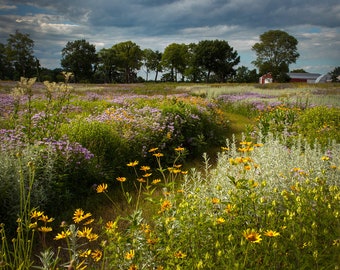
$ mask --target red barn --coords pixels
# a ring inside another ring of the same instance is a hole
[[[273,81],[273,79],[271,73],[266,73],[268,74],[265,74],[259,78],[259,83],[262,84],[272,83]]]

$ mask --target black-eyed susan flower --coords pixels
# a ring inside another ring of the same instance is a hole
[[[143,178],[137,178],[137,181],[141,183],[143,183],[148,182]]]
[[[32,211],[30,215],[31,219],[37,219],[45,213],[43,211],[39,211],[33,210],[35,211]]]
[[[132,162],[130,162],[126,165],[129,167],[134,167],[138,165],[139,163],[140,162],[136,160]]]
[[[55,240],[65,239],[66,238],[70,236],[71,234],[71,233],[68,229],[67,231],[63,231],[60,233],[58,233],[54,239]]]
[[[156,153],[154,154],[152,155],[159,158],[164,156],[164,154],[160,153]]]
[[[158,148],[151,148],[148,152],[150,153],[154,152],[158,150]]]
[[[130,250],[130,251],[125,253],[125,258],[128,260],[132,260],[133,259],[135,255],[135,251],[134,250]]]
[[[186,257],[187,255],[181,251],[177,251],[179,252],[174,253],[174,256],[179,259],[182,259]]]
[[[49,223],[53,221],[54,219],[55,218],[50,218],[46,215],[42,215],[37,219],[44,222],[45,223]]]
[[[117,222],[109,221],[107,222],[106,222],[105,226],[106,230],[113,230],[117,228]]]
[[[211,200],[213,204],[217,204],[220,203],[220,199],[215,197],[211,199]]]
[[[97,240],[99,237],[99,235],[95,233],[90,233],[90,234],[86,236],[88,237],[86,237],[89,241],[90,242]]]
[[[128,270],[138,270],[138,266],[134,264],[133,264],[129,266]]]
[[[225,223],[225,219],[222,217],[220,217],[216,219],[216,223],[218,224],[222,224]]]
[[[91,255],[92,259],[96,262],[100,261],[102,257],[102,251],[101,251],[97,249],[93,251],[92,250]]]
[[[160,181],[161,183],[161,179],[154,179],[151,184],[154,184],[155,185],[159,183]]]
[[[51,232],[52,230],[52,228],[50,227],[43,226],[39,228],[38,227],[38,231],[40,231],[44,233]]]
[[[243,236],[250,242],[255,243],[260,243],[262,240],[261,235],[258,233],[253,229],[248,229],[243,232]]]
[[[149,166],[142,166],[141,165],[140,170],[145,172],[151,169],[150,168]]]
[[[74,222],[77,223],[81,222],[83,219],[84,212],[83,210],[79,208],[80,209],[76,209],[74,213],[73,218]]]
[[[102,193],[107,191],[108,185],[105,183],[101,183],[103,184],[98,185],[96,189],[97,194],[98,193]]]
[[[92,228],[84,227],[83,230],[78,230],[77,235],[80,238],[88,238],[92,232]]]
[[[167,211],[167,210],[171,209],[172,205],[170,201],[168,200],[164,200],[162,204],[161,205],[161,212]]]
[[[270,237],[275,237],[280,236],[280,233],[272,230],[267,230],[264,234],[265,236]]]
[[[178,147],[174,149],[176,150],[174,151],[178,152],[182,152],[186,149],[182,147]]]
[[[152,174],[153,173],[147,173],[142,176],[145,178],[150,177]]]
[[[127,180],[126,177],[117,177],[116,180],[120,182],[125,182]]]

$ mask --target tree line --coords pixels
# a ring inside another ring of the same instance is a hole
[[[17,31],[9,36],[6,44],[0,44],[0,79],[7,80],[18,80],[21,76],[28,77],[36,77],[40,80],[58,81],[63,80],[59,72],[64,71],[72,72],[74,76],[74,82],[117,83],[127,83],[140,82],[145,80],[178,82],[178,81],[201,82],[257,82],[260,75],[270,72],[275,81],[289,81],[286,74],[289,70],[289,64],[294,63],[299,56],[297,49],[298,41],[292,36],[282,30],[271,30],[260,35],[260,42],[254,44],[252,48],[257,57],[253,63],[259,70],[258,74],[256,69],[250,70],[244,66],[238,66],[240,59],[237,51],[224,40],[202,40],[197,43],[183,44],[173,43],[168,45],[162,52],[148,48],[142,50],[139,45],[131,41],[118,43],[109,48],[103,48],[97,52],[95,46],[84,39],[67,42],[66,46],[61,50],[61,69],[50,70],[41,66],[39,60],[34,55],[34,42],[29,35]],[[137,75],[142,71],[145,73],[145,79]]]

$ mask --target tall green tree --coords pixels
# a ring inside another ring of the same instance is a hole
[[[99,67],[98,65],[99,72],[103,74],[104,78],[103,77],[104,82],[106,82],[110,83],[114,82],[117,76],[116,77],[117,67],[117,62],[118,62],[116,53],[114,49],[110,48],[108,49],[104,48],[99,51],[98,55],[99,59]]]
[[[334,70],[330,72],[332,82],[340,82],[340,66],[335,68],[334,69]]]
[[[251,83],[258,82],[259,78],[258,73],[257,75],[256,69],[250,70],[246,67],[245,66],[241,66],[237,68],[236,73],[234,77],[233,81],[239,83]]]
[[[161,72],[162,72],[162,67],[161,63],[162,57],[162,53],[158,51],[159,50],[154,51],[151,49],[144,49],[143,52],[143,65],[145,66],[146,70],[146,81],[148,81],[148,76],[151,71],[153,71],[155,72],[155,76],[154,81],[157,81],[158,73]]]
[[[84,40],[76,40],[72,42],[68,42],[63,50],[62,48],[62,53],[61,66],[67,70],[73,73],[75,82],[84,81],[92,81],[93,76],[96,70],[98,62],[98,58],[95,46]]]
[[[256,43],[252,46],[252,50],[255,51],[257,57],[255,61],[252,62],[255,66],[259,68],[259,73],[264,74],[270,72],[272,75],[274,81],[281,81],[286,79],[285,75],[289,70],[289,65],[296,62],[299,55],[297,48],[298,42],[296,38],[283,31],[279,30],[270,30],[260,35],[260,42]]]
[[[221,40],[204,40],[199,42],[195,49],[195,59],[194,63],[204,71],[206,75],[206,81],[209,82],[211,74],[214,73],[217,77],[220,82],[225,82],[227,78],[234,74],[235,74],[234,66],[236,66],[240,61],[240,57],[236,51],[229,45],[227,41]]]
[[[13,79],[17,80],[21,77],[32,77],[36,75],[36,59],[33,52],[34,46],[34,41],[31,39],[29,34],[25,34],[18,31],[16,31],[15,34],[11,34],[8,39],[6,49],[7,58],[10,64],[14,71]]]
[[[14,70],[8,58],[7,54],[6,45],[0,43],[0,79],[5,80],[12,80],[13,78]]]
[[[137,73],[139,69],[140,69],[142,65],[142,61],[143,53],[139,46],[135,43],[131,41],[125,41],[127,42],[122,42],[114,45],[112,48],[115,52],[117,59],[117,66],[123,71],[124,77],[124,82],[129,83],[136,81],[137,77]]]
[[[186,44],[184,44],[172,43],[165,48],[162,58],[162,65],[164,68],[169,70],[168,79],[171,81],[177,81],[177,78],[178,74],[182,74],[182,80],[184,80],[184,74],[188,64],[188,48]]]

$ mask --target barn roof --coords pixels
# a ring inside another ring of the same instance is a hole
[[[322,74],[314,73],[287,73],[288,76],[292,79],[304,79],[311,80],[315,80]]]

